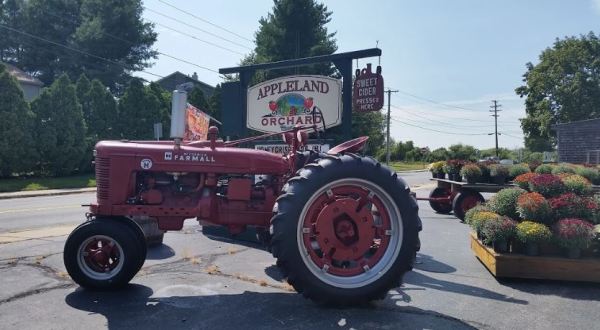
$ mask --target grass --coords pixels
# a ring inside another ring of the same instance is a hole
[[[390,162],[390,166],[396,171],[405,171],[422,170],[427,169],[428,163],[424,162]]]
[[[31,191],[38,190],[72,188],[78,188],[95,187],[96,185],[94,174],[84,174],[86,175],[81,175],[65,177],[47,178],[34,178],[30,177],[24,178],[20,178],[0,179],[0,192]]]

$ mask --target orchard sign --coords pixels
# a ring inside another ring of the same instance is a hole
[[[261,132],[279,132],[290,129],[295,125],[311,125],[315,124],[323,130],[323,120],[327,128],[341,124],[341,95],[342,85],[340,80],[322,76],[300,75],[302,76],[289,76],[266,81],[251,87],[247,92],[247,127]]]
[[[371,64],[369,63],[366,68],[361,70],[357,69],[356,71],[353,92],[353,106],[355,110],[361,112],[378,111],[383,107],[384,97],[384,83],[383,78],[381,75],[381,66],[377,66],[376,74],[371,71]]]

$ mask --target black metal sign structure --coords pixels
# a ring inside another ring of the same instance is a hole
[[[224,74],[239,74],[239,81],[223,83],[221,101],[223,126],[222,131],[223,135],[228,136],[247,136],[246,119],[247,99],[246,97],[249,84],[254,74],[258,70],[269,70],[311,65],[317,63],[333,63],[341,74],[343,79],[342,92],[342,101],[343,105],[342,116],[342,129],[345,139],[349,139],[351,135],[352,111],[352,93],[353,87],[352,66],[353,60],[363,58],[381,56],[382,52],[380,48],[373,48],[356,51],[318,56],[260,64],[219,69],[219,73]]]

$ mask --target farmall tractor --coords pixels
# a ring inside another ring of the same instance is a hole
[[[175,141],[101,141],[95,147],[95,167],[97,186],[97,202],[90,205],[87,221],[78,226],[69,236],[64,247],[64,263],[71,278],[84,288],[106,290],[124,287],[142,267],[146,256],[146,242],[140,221],[151,219],[164,231],[181,230],[185,219],[195,218],[204,226],[226,226],[232,234],[240,233],[250,226],[255,227],[276,259],[280,270],[297,292],[318,302],[333,304],[355,304],[383,298],[389,289],[399,286],[405,272],[411,269],[419,244],[418,233],[421,228],[417,204],[407,184],[395,173],[375,160],[358,154],[368,138],[363,137],[345,142],[323,153],[300,151],[307,141],[308,133],[318,130],[313,126],[297,126],[281,134],[291,151],[283,156],[264,151],[235,147],[242,143],[275,135],[271,134],[234,141],[221,141],[216,127],[209,128],[208,141],[182,143],[185,99],[174,95],[171,134]]]

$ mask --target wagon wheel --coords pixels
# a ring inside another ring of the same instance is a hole
[[[449,214],[452,210],[451,193],[450,189],[438,187],[434,189],[430,192],[429,198],[445,198],[449,199],[446,202],[429,200],[429,204],[434,211],[441,214]]]
[[[462,221],[464,218],[467,211],[481,203],[485,202],[484,197],[478,192],[471,190],[462,190],[454,199],[452,203],[452,208],[454,215]]]
[[[411,268],[419,244],[418,235],[421,225],[418,217],[416,200],[410,196],[406,183],[390,170],[371,159],[355,156],[345,155],[341,156],[326,156],[298,171],[297,176],[288,181],[274,207],[271,231],[273,235],[271,243],[272,252],[291,285],[306,297],[320,302],[346,305],[365,302],[370,300],[383,298],[391,288],[399,286],[405,272]]]

